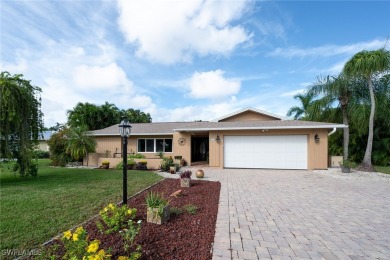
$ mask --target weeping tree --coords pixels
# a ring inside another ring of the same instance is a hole
[[[372,51],[366,51],[364,50],[354,55],[345,65],[343,70],[346,75],[353,77],[360,77],[366,80],[370,95],[370,100],[371,104],[369,121],[368,132],[367,144],[364,157],[362,163],[360,167],[361,170],[371,171],[375,171],[372,165],[372,147],[373,145],[374,131],[375,103],[375,97],[373,83],[373,77],[380,75],[389,71],[390,69],[390,51],[386,50],[384,48]]]
[[[37,176],[37,166],[32,160],[32,152],[37,143],[43,128],[43,124],[41,108],[41,98],[38,96],[42,89],[31,85],[30,81],[23,79],[23,75],[12,75],[7,72],[0,72],[0,158],[5,159],[16,159],[14,171],[19,172],[22,177],[28,175]]]

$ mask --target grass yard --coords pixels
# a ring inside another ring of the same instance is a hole
[[[390,174],[390,166],[375,166],[376,171],[387,174]]]
[[[110,202],[120,202],[122,197],[122,171],[116,170],[55,168],[49,166],[50,160],[39,160],[39,166],[38,177],[23,178],[8,172],[4,168],[0,168],[0,213],[0,250],[7,249],[32,249],[56,235],[90,218]],[[159,175],[148,171],[128,171],[128,192],[129,196],[163,179]]]

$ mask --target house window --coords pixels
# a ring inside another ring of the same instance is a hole
[[[138,152],[172,152],[172,139],[138,139]]]

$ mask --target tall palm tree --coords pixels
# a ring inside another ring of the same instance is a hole
[[[306,93],[301,93],[294,95],[294,99],[299,101],[301,104],[301,106],[295,106],[289,109],[287,113],[288,118],[289,117],[293,116],[294,119],[308,119],[310,116],[310,108],[314,100],[314,94],[305,92]]]
[[[375,171],[372,165],[371,159],[372,155],[372,149],[374,128],[375,106],[375,98],[373,86],[373,78],[379,74],[390,70],[390,52],[382,48],[382,49],[371,51],[366,51],[364,50],[354,55],[345,65],[343,70],[346,75],[356,77],[363,77],[367,82],[370,94],[371,108],[370,112],[369,125],[369,130],[366,150],[360,169],[368,171]]]
[[[319,78],[316,83],[309,88],[308,93],[312,94],[315,96],[322,95],[322,98],[317,102],[312,104],[317,104],[323,107],[331,108],[336,103],[341,110],[343,123],[345,125],[349,125],[348,108],[351,98],[353,85],[351,80],[347,79],[343,74],[336,76],[328,76],[323,78]],[[343,159],[347,160],[349,155],[348,151],[349,143],[349,127],[343,128]],[[334,113],[323,113],[323,120],[328,121],[334,121],[335,119],[329,117],[334,117]],[[320,109],[314,109],[317,111]]]

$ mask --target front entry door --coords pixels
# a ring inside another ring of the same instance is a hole
[[[191,144],[191,161],[193,162],[204,161],[208,161],[209,151],[209,138],[207,137],[192,137]]]

